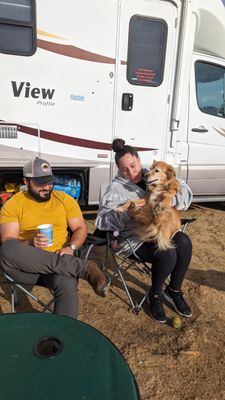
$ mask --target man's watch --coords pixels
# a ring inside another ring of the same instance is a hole
[[[71,243],[69,243],[68,248],[69,246],[72,250],[74,254],[77,249],[75,244]]]

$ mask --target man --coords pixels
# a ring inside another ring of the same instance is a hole
[[[53,190],[53,183],[55,179],[52,173],[52,168],[48,161],[36,157],[25,164],[23,170],[24,182],[27,187],[26,191],[17,193],[5,203],[0,212],[1,259],[0,264],[5,272],[19,282],[30,285],[41,284],[53,290],[55,299],[54,313],[65,315],[76,318],[78,311],[77,288],[77,278],[87,279],[98,295],[104,296],[110,284],[109,277],[100,270],[95,262],[80,259],[74,256],[74,252],[82,246],[87,236],[87,229],[79,206],[75,199],[63,192]],[[53,244],[48,247],[48,240],[43,233],[38,233],[37,228],[41,224],[53,224]],[[71,233],[69,237],[68,227]]]

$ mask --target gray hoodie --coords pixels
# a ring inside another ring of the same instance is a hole
[[[108,187],[100,202],[95,224],[100,230],[109,231],[119,231],[120,237],[125,239],[129,239],[129,242],[122,240],[120,249],[117,254],[121,254],[125,256],[129,256],[141,246],[143,242],[139,240],[135,234],[135,220],[126,213],[119,213],[115,211],[115,208],[129,200],[136,200],[144,197],[145,191],[131,181],[123,178],[119,172]],[[186,209],[190,206],[192,199],[192,193],[190,188],[184,181],[179,180],[181,187],[180,191],[173,199],[172,205],[178,210]],[[148,171],[143,169],[143,175]]]

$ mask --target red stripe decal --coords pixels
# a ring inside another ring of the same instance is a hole
[[[107,150],[111,151],[112,147],[111,143],[101,142],[85,139],[78,138],[65,135],[51,132],[42,130],[40,130],[40,138],[60,143],[67,144],[79,147],[97,149],[103,150]],[[38,137],[38,130],[34,128],[28,127],[23,125],[6,123],[9,125],[17,125],[17,129],[23,133]],[[136,147],[137,151],[151,151],[156,150],[156,148]],[[5,123],[3,120],[0,120],[0,125]]]
[[[82,49],[71,45],[66,45],[54,43],[38,39],[37,42],[38,47],[43,49],[49,51],[66,56],[83,60],[94,62],[110,64],[115,64],[115,59],[113,58],[102,56]]]

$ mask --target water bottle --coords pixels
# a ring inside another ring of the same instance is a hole
[[[117,251],[119,248],[119,231],[115,231],[114,230],[113,235],[111,242],[111,247],[113,251]]]

